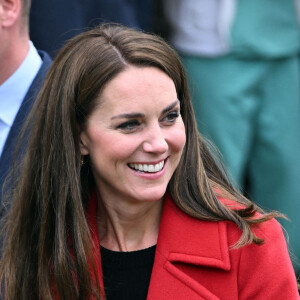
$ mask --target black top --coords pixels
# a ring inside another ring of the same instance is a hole
[[[106,249],[101,246],[101,254],[103,278],[103,282],[107,300],[146,300],[154,260],[156,245],[142,250],[129,252],[117,252]]]

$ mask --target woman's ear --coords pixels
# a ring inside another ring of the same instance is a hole
[[[88,142],[88,138],[85,132],[81,132],[79,138],[80,138],[79,143],[81,155],[88,155],[89,153]]]

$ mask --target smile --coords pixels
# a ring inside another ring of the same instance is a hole
[[[159,162],[161,163],[153,164],[129,164],[129,166],[130,168],[135,170],[141,172],[155,173],[161,171],[163,169],[164,165],[164,161]]]

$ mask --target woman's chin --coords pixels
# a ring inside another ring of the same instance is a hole
[[[137,199],[139,200],[137,201],[148,202],[152,202],[159,201],[164,197],[166,190],[166,188],[160,189],[157,188],[157,189],[146,190],[140,194],[140,195]]]

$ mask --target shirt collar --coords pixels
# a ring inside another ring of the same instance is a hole
[[[30,44],[28,53],[25,59],[19,67],[0,87],[0,119],[9,126],[12,126],[13,122],[31,84],[39,70],[42,63],[42,61],[36,49],[31,41],[28,43]]]

